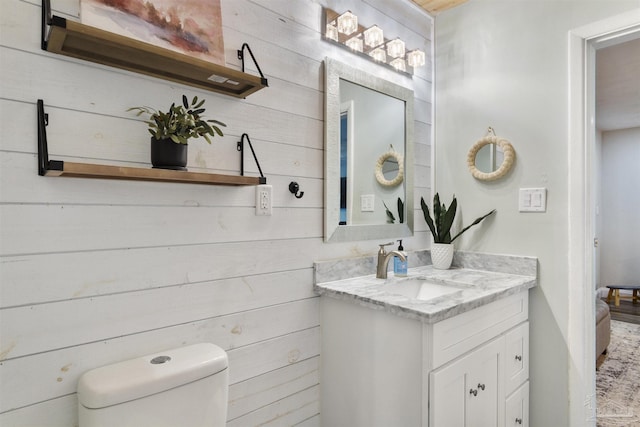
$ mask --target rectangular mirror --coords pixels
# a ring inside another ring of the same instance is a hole
[[[393,83],[353,68],[330,58],[325,58],[325,242],[335,242],[404,237],[413,235],[413,91]]]

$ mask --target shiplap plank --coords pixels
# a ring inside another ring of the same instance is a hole
[[[47,401],[34,404],[11,411],[0,413],[0,426],[5,427],[77,427],[77,398],[75,394],[65,396]]]
[[[312,267],[314,260],[325,260],[345,256],[374,256],[378,249],[377,240],[328,244],[323,243],[320,238],[306,239],[255,241],[202,245],[45,254],[8,257],[0,258],[0,281],[3,285],[1,307],[13,307],[55,301],[135,291],[182,284],[228,279],[258,280],[262,274],[289,274],[293,283],[313,283]],[[409,238],[407,248],[425,247],[429,240],[413,243],[416,238]],[[290,287],[280,291],[289,294],[295,289]]]
[[[431,134],[432,126],[428,123],[424,123],[416,121],[414,127],[414,136],[416,144],[425,144],[431,146],[432,144],[431,138]]]
[[[150,138],[146,124],[139,121],[85,113],[48,106],[45,110],[49,116],[49,125],[46,129],[50,159],[56,160],[150,168]],[[265,176],[282,175],[303,176],[315,178],[323,178],[322,158],[324,154],[321,149],[261,140],[263,139],[249,136]],[[226,134],[222,137],[213,138],[211,146],[203,139],[193,141],[189,144],[187,168],[191,171],[240,175],[241,154],[237,149],[237,143],[241,137],[225,130]],[[21,120],[8,115],[0,116],[0,126],[9,133],[25,137],[0,140],[0,150],[29,153],[35,153],[37,149],[37,128],[31,117],[36,106],[21,102],[0,100],[0,107],[13,111]],[[258,175],[258,168],[252,156],[249,146],[245,143],[245,174],[251,176]]]
[[[237,187],[221,186],[188,185],[172,183],[114,180],[69,179],[65,178],[40,177],[37,173],[37,162],[33,154],[0,151],[0,190],[6,203],[74,204],[91,205],[111,205],[184,206],[224,206],[247,207],[255,206],[255,186],[241,186]],[[323,208],[323,178],[312,178],[291,174],[280,176],[269,174],[266,181],[273,187],[273,207],[308,208]],[[298,182],[305,195],[302,199],[295,199],[287,187],[292,180]]]
[[[320,326],[273,339],[232,350],[229,354],[233,356],[232,364],[230,361],[230,383],[244,381],[270,371],[319,355],[320,335]]]
[[[319,383],[319,357],[314,357],[309,359],[293,364],[235,384],[230,387],[229,394],[228,419],[232,420],[248,413],[266,406],[272,402],[282,399],[299,391],[306,389]]]
[[[275,208],[271,216],[256,216],[254,207],[241,208],[223,207],[144,207],[110,206],[46,205],[0,205],[0,218],[13,226],[0,229],[0,255],[6,255],[132,248],[138,247],[217,243],[234,241],[265,240],[277,238],[305,238],[322,236],[322,209],[299,209]],[[56,179],[77,179],[73,178],[51,178]]]
[[[288,282],[297,278],[294,274],[275,273],[211,282],[205,282],[158,288],[150,290],[121,293],[4,309],[0,311],[0,333],[2,337],[0,360],[12,358],[130,334],[138,333],[188,322],[281,303],[287,301],[279,288],[290,289]],[[308,298],[313,296],[312,283],[294,281],[293,285],[299,289],[297,294]],[[29,317],[29,322],[20,322],[25,317]]]
[[[0,365],[0,394],[3,398],[0,404],[0,412],[25,406],[31,402],[41,402],[75,392],[77,382],[82,373],[94,368],[184,345],[200,342],[212,342],[228,351],[230,361],[231,383],[236,383],[235,377],[243,377],[233,365],[250,363],[252,359],[242,348],[247,345],[256,350],[256,356],[265,358],[265,371],[252,371],[255,377],[290,364],[288,353],[296,350],[295,335],[304,339],[304,356],[308,358],[317,355],[317,346],[313,341],[315,336],[312,332],[319,322],[316,298],[201,320],[197,320],[161,328],[165,312],[158,312],[158,328],[129,335],[125,334],[95,342],[4,361]],[[251,383],[259,387],[260,379]],[[306,388],[304,383],[298,390]],[[112,308],[114,312],[118,310],[117,306]],[[283,385],[285,390],[293,390]]]
[[[267,106],[284,98],[280,105],[294,107],[292,113],[315,117],[322,114],[322,83],[319,73],[321,59],[309,58],[298,53],[258,39],[247,40],[247,34],[238,32],[232,22],[230,27],[224,27],[225,53],[228,67],[240,70],[240,62],[237,58],[236,53],[243,43],[249,41],[252,49],[259,63],[263,63],[262,58],[278,58],[267,67],[261,67],[269,81],[269,89],[264,89],[250,96],[245,102]],[[85,64],[115,72],[136,75],[121,70],[66,57],[61,57],[41,51],[39,43],[40,35],[39,28],[29,23],[40,23],[40,8],[24,2],[17,3],[14,8],[7,1],[0,3],[0,8],[6,7],[7,13],[0,13],[1,28],[11,28],[11,31],[4,31],[0,40],[0,45],[7,46],[28,52],[77,64]],[[251,60],[245,62],[247,72],[258,75]],[[144,77],[160,84],[165,84],[162,80]],[[275,91],[279,96],[273,97]],[[303,90],[295,87],[302,86]],[[171,84],[180,86],[176,82]],[[223,95],[220,99],[226,99]],[[314,96],[317,100],[313,101]]]
[[[293,50],[285,49],[278,45],[261,39],[253,39],[250,44],[258,62],[269,79],[274,78],[307,88],[318,92],[321,99],[324,92],[322,74],[322,63],[323,57],[310,57]],[[245,25],[239,27],[225,27],[225,37],[227,56],[232,53],[247,40],[247,35],[243,32]],[[264,89],[251,96],[247,101],[256,103],[271,102],[265,98],[273,98],[273,91]],[[263,67],[264,58],[277,58],[278,61],[269,62],[268,69]],[[247,72],[256,73],[255,68],[252,63],[247,63],[246,68]],[[315,96],[310,101],[316,102]]]
[[[318,414],[314,416],[294,425],[294,427],[320,427],[321,425],[320,418],[320,414]]]
[[[227,125],[225,130],[234,134],[248,133],[251,138],[291,145],[303,145],[320,150],[323,146],[322,134],[323,124],[322,118],[310,118],[252,104],[209,92],[187,89],[179,85],[168,85],[160,80],[143,78],[139,75],[115,73],[107,69],[97,67],[88,62],[76,63],[1,47],[3,60],[14,65],[4,71],[0,86],[4,98],[29,103],[42,98],[46,107],[56,107],[126,118],[134,118],[133,114],[125,112],[130,106],[149,105],[162,109],[181,99],[182,93],[190,97],[196,95],[206,100],[208,117],[218,119]],[[68,120],[59,124],[68,127],[67,137],[71,138],[78,123]],[[108,103],[112,93],[119,93],[118,98]],[[139,134],[146,132],[144,124],[140,122],[141,128]],[[60,95],[59,91],[70,88],[74,88]],[[49,70],[43,79],[43,68]],[[25,86],[17,85],[16,82],[25,82]],[[70,75],[79,75],[71,80]],[[104,81],[99,86],[95,81]],[[36,125],[32,119],[30,126]]]
[[[223,11],[224,17],[229,17],[223,25],[232,26],[233,22],[239,23],[235,28],[242,29],[243,33],[272,43],[285,49],[301,53],[311,58],[322,59],[327,56],[346,62],[398,84],[406,86],[411,84],[411,78],[376,64],[372,61],[354,55],[349,51],[333,45],[322,40],[319,31],[296,23],[295,20],[282,19],[280,15],[262,7],[249,7],[249,0],[237,0],[224,3]],[[320,27],[321,7],[307,2],[309,14],[315,15]],[[261,62],[261,68],[268,67]],[[278,57],[271,60],[277,61]]]
[[[270,405],[233,420],[227,421],[227,427],[265,426],[274,427],[280,426],[285,427],[294,425],[309,418],[310,417],[319,413],[319,386],[315,386],[308,389],[283,399],[277,401]]]

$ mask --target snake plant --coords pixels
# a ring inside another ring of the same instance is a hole
[[[404,204],[401,198],[399,197],[398,196],[397,203],[398,213],[399,219],[399,223],[403,223],[404,221]],[[395,223],[395,217],[388,207],[387,206],[385,202],[383,200],[383,204],[385,208],[387,217],[387,223],[391,223],[391,224]]]
[[[439,194],[436,193],[433,200],[433,219],[423,197],[421,200],[421,206],[425,219],[434,239],[434,243],[442,243],[446,244],[451,243],[471,227],[478,224],[487,217],[496,212],[495,209],[484,215],[478,218],[470,225],[464,228],[452,238],[451,235],[451,228],[453,224],[457,208],[457,201],[455,195],[448,209],[445,204],[440,202]]]

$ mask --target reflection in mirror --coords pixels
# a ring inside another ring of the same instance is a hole
[[[382,173],[386,181],[392,181],[398,176],[399,168],[398,162],[394,159],[388,158],[383,162],[382,167]]]
[[[475,165],[477,169],[483,172],[488,173],[496,171],[500,166],[504,159],[504,153],[501,147],[494,144],[489,144],[484,146],[480,149],[476,155],[475,161]]]
[[[344,241],[402,237],[413,235],[413,94],[411,90],[355,69],[327,57],[325,61],[326,96],[325,109],[325,241]],[[393,212],[396,218],[404,218],[404,223],[389,224],[385,206],[397,207],[400,199],[404,212]]]
[[[379,157],[376,164],[376,179],[379,184],[386,187],[395,187],[402,183],[404,178],[404,159],[403,155],[395,151],[392,145],[390,150]],[[398,198],[402,199],[401,191],[397,191],[398,195]]]

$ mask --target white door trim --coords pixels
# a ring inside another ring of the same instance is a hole
[[[569,323],[568,327],[570,423],[571,427],[595,426],[596,416],[595,373],[595,294],[592,251],[592,243],[595,236],[593,216],[594,205],[593,198],[592,165],[595,130],[594,118],[595,106],[595,51],[597,43],[605,43],[616,37],[622,37],[630,32],[640,31],[640,9],[580,27],[569,32],[569,65],[568,69],[569,97],[568,193],[569,199],[568,222],[569,234],[568,274],[569,284]]]

